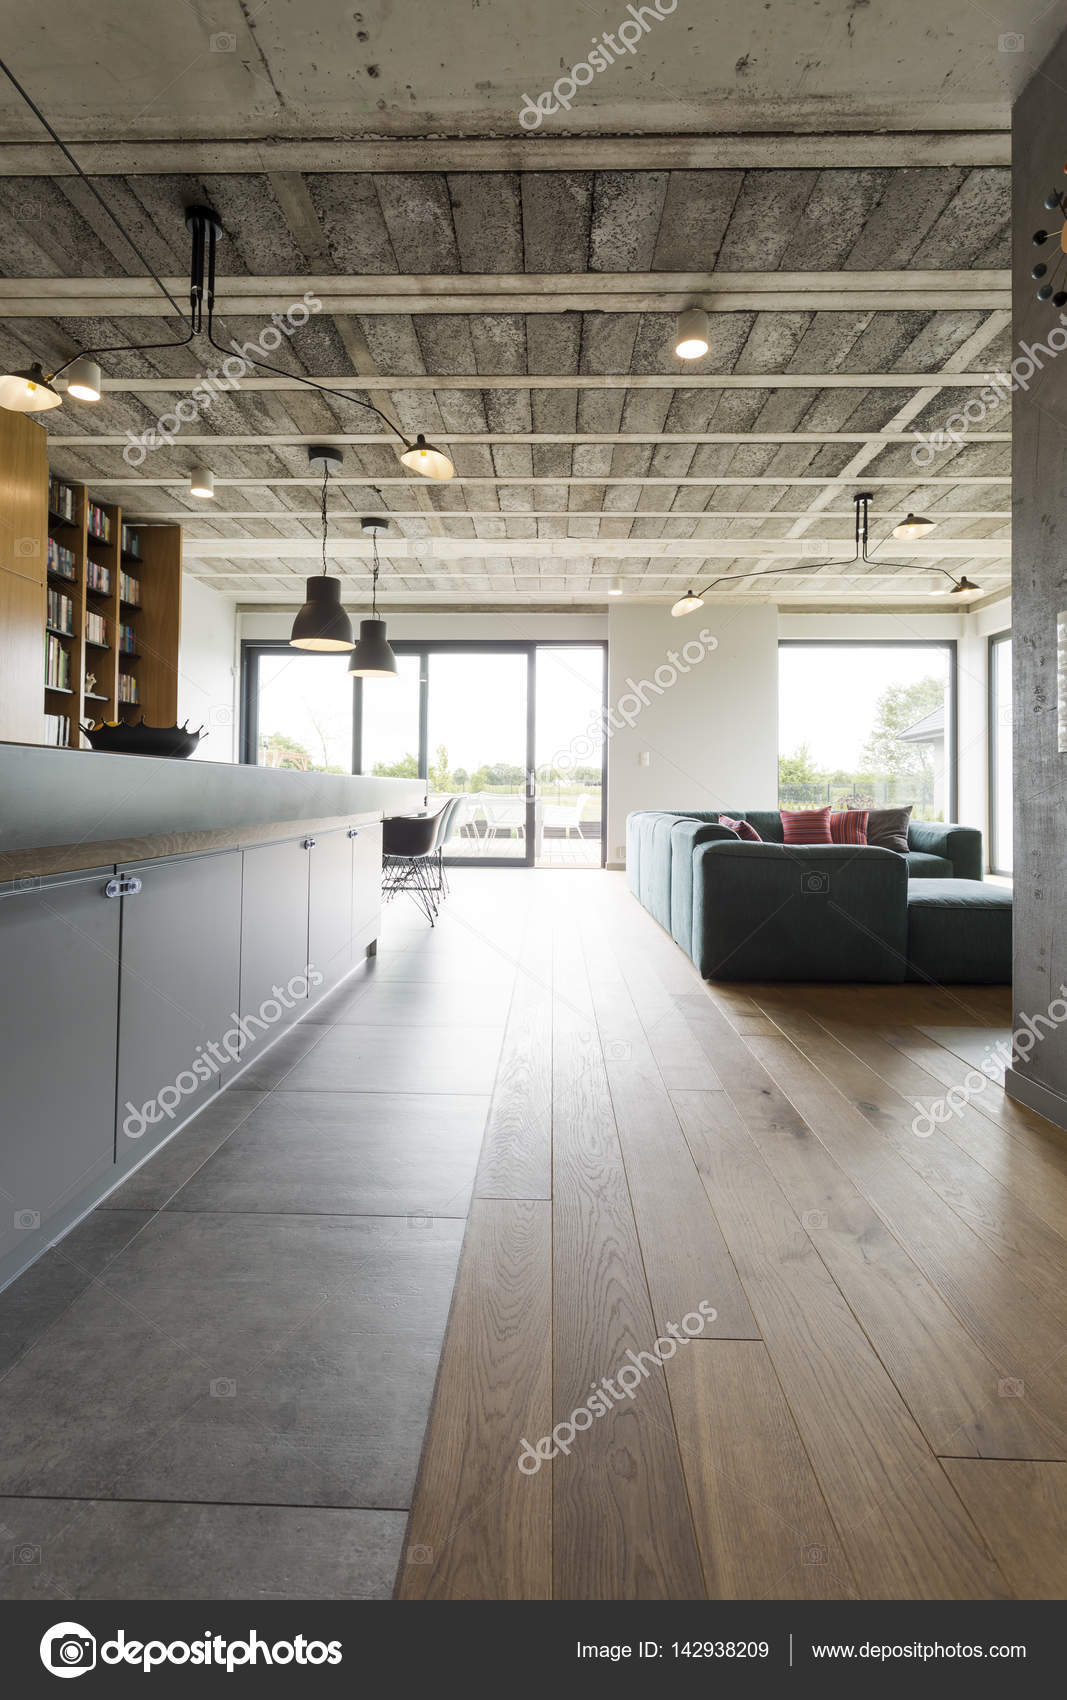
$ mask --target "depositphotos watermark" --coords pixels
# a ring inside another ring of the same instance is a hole
[[[230,347],[235,351],[223,361],[220,370],[211,370],[197,381],[189,395],[176,403],[172,411],[159,416],[155,425],[138,435],[127,430],[128,441],[122,457],[131,468],[140,466],[150,451],[173,444],[183,427],[194,422],[204,413],[209,411],[220,393],[240,388],[241,380],[248,375],[258,358],[278,350],[284,337],[290,337],[323,307],[321,300],[309,291],[284,313],[276,312],[271,315],[272,323],[264,327],[255,341],[239,342],[231,339]]]
[[[911,1131],[918,1138],[930,1138],[938,1125],[947,1122],[950,1116],[959,1115],[970,1102],[984,1091],[990,1082],[1001,1083],[1004,1069],[1016,1058],[1025,1061],[1046,1033],[1041,1026],[1050,1033],[1067,1020],[1067,983],[1059,988],[1059,996],[1051,1000],[1044,1015],[1022,1015],[1019,1025],[1008,1040],[999,1040],[987,1048],[987,1055],[976,1069],[969,1071],[960,1085],[952,1087],[942,1098],[932,1103],[929,1110],[921,1112],[912,1123]]]
[[[243,1640],[206,1631],[192,1641],[179,1639],[173,1641],[128,1639],[121,1627],[112,1639],[99,1642],[95,1634],[76,1622],[61,1622],[46,1630],[40,1644],[40,1659],[47,1670],[59,1678],[73,1679],[101,1666],[130,1665],[148,1674],[163,1665],[210,1667],[231,1673],[248,1665],[338,1666],[342,1661],[342,1642],[313,1640],[303,1635],[270,1643],[252,1629]]]
[[[680,651],[669,650],[663,663],[655,669],[651,679],[626,677],[625,687],[612,706],[599,709],[590,719],[585,732],[575,735],[565,749],[555,753],[545,767],[564,775],[600,751],[602,741],[609,740],[624,727],[632,729],[652,699],[663,695],[718,647],[717,639],[704,627],[696,638],[689,640]]]
[[[628,1361],[610,1377],[591,1383],[592,1393],[586,1404],[572,1411],[570,1418],[560,1423],[534,1445],[523,1437],[517,1462],[519,1470],[526,1475],[534,1475],[540,1470],[542,1463],[561,1452],[568,1457],[578,1433],[590,1429],[595,1420],[609,1414],[621,1399],[633,1400],[637,1389],[656,1367],[660,1367],[674,1356],[680,1346],[688,1343],[702,1333],[706,1325],[717,1318],[717,1310],[707,1301],[700,1301],[696,1310],[683,1317],[681,1325],[669,1323],[664,1336],[657,1338],[651,1350],[636,1353],[630,1348],[626,1354]]]
[[[309,963],[303,974],[292,977],[284,988],[274,984],[271,989],[273,996],[262,1003],[256,1015],[241,1015],[231,1011],[232,1026],[219,1040],[196,1046],[196,1055],[189,1068],[180,1072],[172,1084],[165,1086],[139,1109],[128,1099],[125,1108],[128,1114],[122,1124],[124,1134],[132,1140],[142,1137],[148,1126],[158,1124],[164,1117],[173,1120],[183,1098],[197,1091],[202,1084],[215,1078],[228,1063],[236,1061],[244,1044],[253,1044],[258,1036],[255,1028],[264,1033],[282,1018],[283,1012],[293,1010],[298,1002],[306,998],[310,989],[323,983],[324,976]]]
[[[548,89],[534,100],[525,92],[518,116],[524,129],[534,130],[540,127],[544,116],[553,114],[562,109],[569,110],[579,89],[590,84],[596,75],[604,72],[623,54],[634,55],[644,35],[651,32],[652,25],[669,17],[677,10],[678,0],[653,0],[652,5],[627,6],[627,15],[613,31],[591,39],[594,45],[587,60],[578,61]]]
[[[911,453],[912,460],[918,467],[928,467],[938,453],[949,447],[960,448],[971,432],[987,418],[988,414],[1001,406],[1017,391],[1028,392],[1033,374],[1044,370],[1043,356],[1052,361],[1067,348],[1067,313],[1061,313],[1059,326],[1053,326],[1044,342],[1020,343],[1020,351],[1007,370],[995,373],[991,382],[985,386],[961,408],[947,418],[938,430],[926,434],[915,432],[916,444]]]

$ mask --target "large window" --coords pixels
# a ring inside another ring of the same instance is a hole
[[[956,655],[954,643],[783,642],[779,650],[779,803],[784,808],[912,805],[915,820],[950,820],[956,810]]]
[[[1011,632],[992,636],[989,643],[989,686],[990,772],[989,776],[990,860],[992,872],[1009,875],[1013,869],[1012,698],[1012,651]]]
[[[454,818],[448,849],[450,857],[539,866],[602,866],[604,829],[603,786],[606,647],[602,642],[396,642],[398,679],[355,681],[347,674],[349,655],[307,655],[277,641],[244,645],[243,760],[261,765],[426,779],[431,808],[446,796],[461,794],[465,802]]]

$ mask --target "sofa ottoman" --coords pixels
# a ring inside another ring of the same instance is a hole
[[[908,890],[908,979],[944,984],[1009,984],[1012,976],[1012,892],[1007,888],[970,879],[950,878],[910,879]]]

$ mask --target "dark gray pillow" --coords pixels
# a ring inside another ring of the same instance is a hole
[[[867,844],[888,849],[904,854],[908,851],[908,831],[913,806],[868,810]]]

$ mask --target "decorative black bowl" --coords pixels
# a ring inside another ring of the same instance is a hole
[[[187,758],[196,750],[203,731],[202,727],[194,731],[188,730],[188,722],[170,727],[150,727],[143,718],[138,723],[90,724],[81,728],[94,750],[160,757]]]

